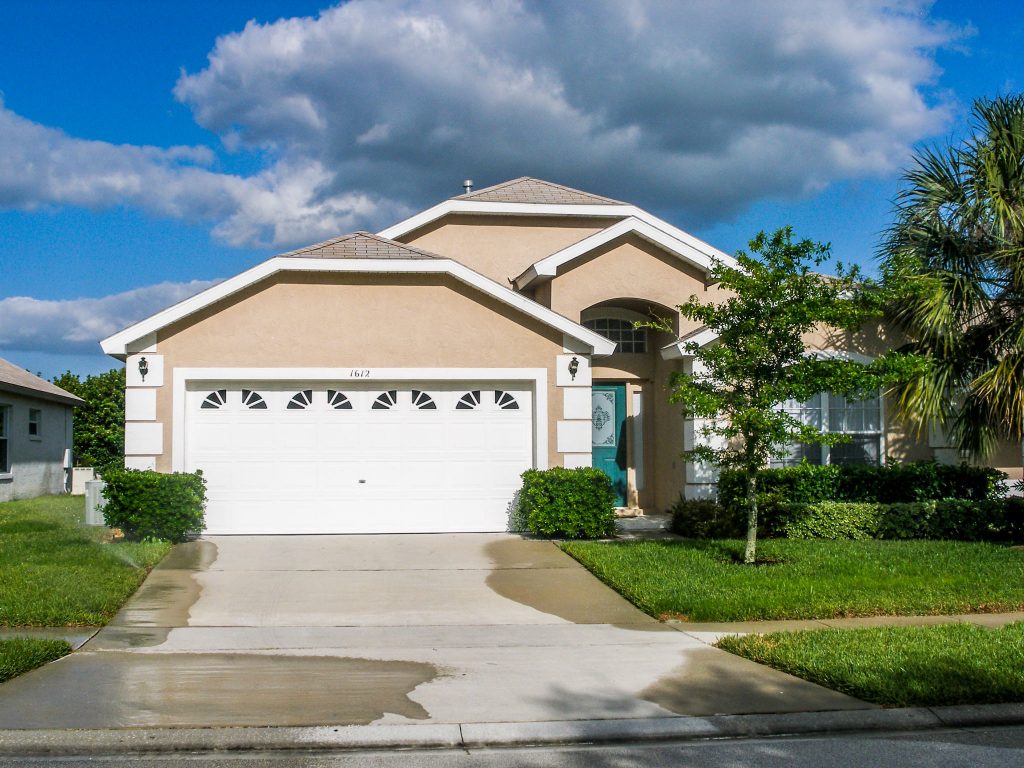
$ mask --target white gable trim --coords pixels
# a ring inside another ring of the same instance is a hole
[[[706,244],[680,231],[686,238],[675,236],[635,216],[631,216],[609,227],[563,249],[534,264],[515,279],[516,288],[521,291],[539,278],[556,276],[562,266],[624,235],[634,234],[660,247],[708,273],[716,259],[733,265],[734,260]]]
[[[711,330],[706,328],[698,332],[671,343],[662,348],[660,353],[662,358],[666,360],[680,359],[692,357],[692,352],[687,350],[687,345],[696,345],[699,349],[717,340],[719,335]],[[810,349],[803,353],[803,357],[812,357],[823,360],[833,359],[851,361],[866,365],[872,363],[876,358],[851,350],[827,349]]]
[[[661,353],[662,359],[667,360],[680,359],[692,357],[692,353],[686,349],[688,345],[694,344],[699,348],[707,345],[718,339],[718,333],[706,328],[698,332],[671,343],[662,348]]]
[[[455,213],[476,214],[556,216],[577,217],[621,217],[623,220],[581,242],[548,257],[537,264],[547,263],[562,254],[566,260],[579,256],[571,250],[588,242],[589,250],[628,231],[632,231],[707,270],[713,260],[719,260],[730,266],[737,266],[734,258],[686,232],[635,206],[604,204],[541,204],[484,202],[464,200],[447,200],[377,233],[380,236],[392,239],[401,237],[446,215]],[[527,270],[516,282],[519,288],[527,285],[534,276],[519,284],[531,271]],[[615,232],[603,240],[599,239],[611,230]],[[538,271],[539,276],[548,272]]]
[[[634,215],[640,211],[633,206],[606,204],[543,204],[486,202],[467,200],[447,200],[378,232],[378,236],[394,239],[413,231],[451,213],[562,216],[599,217],[622,217]]]
[[[101,341],[101,348],[107,354],[117,357],[126,355],[130,344],[237,292],[279,272],[333,272],[447,274],[585,344],[598,356],[610,355],[616,345],[602,336],[505,287],[457,262],[447,259],[334,259],[287,257],[274,257],[240,274],[164,310]]]

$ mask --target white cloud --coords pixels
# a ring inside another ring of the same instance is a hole
[[[156,214],[209,223],[215,236],[231,244],[287,247],[359,227],[375,228],[458,191],[463,177],[487,184],[528,173],[632,201],[699,226],[726,219],[759,198],[809,195],[838,180],[891,173],[905,163],[912,144],[947,128],[951,109],[922,95],[938,76],[933,50],[957,39],[958,31],[929,18],[925,0],[791,0],[787,3],[590,0],[585,4],[506,0],[451,3],[446,0],[354,0],[317,16],[257,24],[218,39],[202,72],[181,75],[174,94],[191,108],[197,122],[220,136],[228,152],[257,152],[268,159],[263,170],[246,177],[221,173],[210,150],[198,146],[163,149],[84,141],[20,118],[0,105],[0,206],[28,208],[42,205],[139,206]]]
[[[166,307],[183,300],[215,284],[220,281],[193,281],[185,283],[162,283],[100,298],[84,298],[69,300],[42,300],[26,297],[0,298],[0,348],[7,350],[20,350],[51,353],[84,354],[98,352],[100,340]]]

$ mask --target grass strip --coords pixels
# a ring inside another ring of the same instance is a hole
[[[152,567],[167,553],[171,545],[165,542],[107,543],[103,542],[104,528],[83,526],[84,504],[82,497],[51,496],[0,504],[0,626],[53,626],[102,625],[109,621],[128,597],[137,589]]]
[[[1024,551],[997,544],[941,541],[841,541],[772,539],[759,543],[760,564],[751,567],[740,562],[744,542],[731,540],[564,542],[561,548],[644,611],[656,617],[696,621],[723,621],[821,618],[880,615],[925,615],[1024,610]]]
[[[997,629],[989,629],[968,623],[923,627],[888,627],[852,630],[822,630],[725,637],[716,644],[722,649],[818,684],[878,704],[895,707],[982,704],[1024,701],[1024,622]]]
[[[72,649],[69,643],[63,640],[43,639],[16,637],[0,641],[0,683],[67,655]]]

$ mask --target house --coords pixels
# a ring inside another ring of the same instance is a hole
[[[73,408],[83,403],[82,399],[0,358],[0,502],[66,492],[70,490]]]
[[[710,341],[707,333],[679,315],[676,305],[691,295],[719,296],[708,276],[713,260],[733,261],[730,256],[631,204],[531,178],[522,178],[448,199],[376,234],[359,232],[281,254],[103,340],[103,351],[127,363],[126,466],[165,472],[202,469],[209,483],[207,522],[209,533],[295,533],[503,531],[524,468],[597,466],[610,474],[623,509],[664,510],[679,497],[713,493],[714,474],[680,459],[680,451],[699,437],[699,426],[685,420],[665,396],[670,375],[693,365],[684,343]],[[882,461],[886,455],[920,459],[944,448],[908,438],[888,423],[883,402],[849,403],[825,394],[815,402],[789,405],[807,417],[853,435],[853,442],[809,457],[819,461]],[[885,340],[821,337],[808,342],[824,354],[869,354]],[[634,320],[667,318],[673,333],[634,328]],[[793,461],[809,452],[794,446]]]

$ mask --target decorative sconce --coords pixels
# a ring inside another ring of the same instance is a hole
[[[571,380],[574,381],[579,368],[579,363],[578,358],[573,356],[568,364],[568,371],[571,377]]]
[[[138,362],[138,369],[141,376],[142,381],[145,382],[145,378],[149,371],[148,363],[145,357],[141,357]]]

